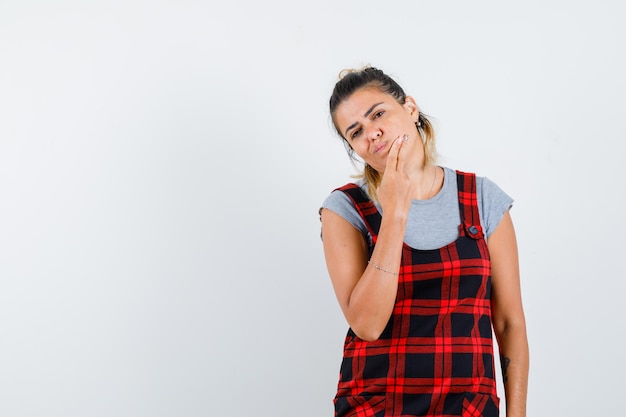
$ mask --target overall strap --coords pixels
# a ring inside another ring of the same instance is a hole
[[[478,206],[476,186],[476,175],[473,173],[467,173],[457,170],[457,181],[459,208],[461,217],[460,234],[475,239],[482,239],[484,235],[480,221]]]
[[[336,189],[343,192],[351,199],[364,222],[372,238],[372,243],[376,243],[378,233],[380,228],[382,217],[372,200],[367,195],[357,184],[350,183]]]

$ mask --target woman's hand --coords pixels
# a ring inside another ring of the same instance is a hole
[[[385,170],[382,176],[382,180],[377,192],[378,198],[384,213],[393,217],[398,216],[405,218],[408,214],[411,202],[411,197],[412,181],[407,172],[407,154],[405,145],[408,139],[408,135],[404,135],[397,138],[392,145],[388,155]]]

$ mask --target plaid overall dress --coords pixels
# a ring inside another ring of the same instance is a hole
[[[499,400],[496,394],[490,300],[491,286],[489,254],[479,219],[475,175],[457,171],[458,198],[461,217],[460,234],[457,240],[439,249],[431,250],[415,250],[404,243],[400,268],[398,291],[392,316],[379,339],[368,342],[359,338],[349,328],[345,341],[337,394],[334,400],[336,417],[367,417],[414,416],[443,417],[451,416],[476,417],[497,417],[499,413]],[[354,183],[338,188],[350,197],[369,230],[375,245],[382,215],[362,190]]]

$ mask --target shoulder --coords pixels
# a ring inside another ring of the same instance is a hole
[[[328,208],[332,209],[337,207],[341,207],[354,206],[353,202],[349,195],[354,190],[359,190],[359,192],[366,193],[366,189],[361,181],[354,181],[356,182],[347,183],[341,186],[334,189],[324,200],[322,204],[321,208]]]
[[[477,177],[477,191],[481,199],[485,201],[488,204],[506,204],[508,209],[512,204],[513,200],[500,186],[490,179],[486,177]]]
[[[475,177],[476,191],[476,195],[481,223],[488,238],[493,233],[507,211],[511,208],[514,201],[501,187],[489,178],[472,172],[468,172],[446,168],[446,171],[450,178],[451,182],[457,182],[457,174],[467,174],[466,178]]]
[[[504,215],[512,206],[514,201],[512,197],[505,192],[502,188],[489,178],[485,177],[477,177],[477,197],[482,220],[483,220],[487,236],[489,237],[495,230],[500,223]]]
[[[322,209],[327,209],[339,215],[351,224],[364,235],[367,235],[367,228],[356,207],[353,199],[348,194],[349,190],[361,190],[364,194],[366,192],[361,181],[356,181],[356,182],[346,184],[333,190],[324,200],[320,208],[320,214]]]
[[[507,196],[509,200],[511,198],[493,181],[487,177],[479,175],[473,172],[468,172],[461,170],[456,170],[446,167],[444,167],[446,174],[452,181],[456,182],[459,174],[468,178],[475,178],[476,187],[476,191],[480,200],[481,197],[486,198],[497,198]]]

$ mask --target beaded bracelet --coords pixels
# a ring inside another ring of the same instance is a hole
[[[394,275],[399,275],[398,273],[385,269],[378,265],[368,260],[368,264],[372,265],[375,268],[383,272]]]

